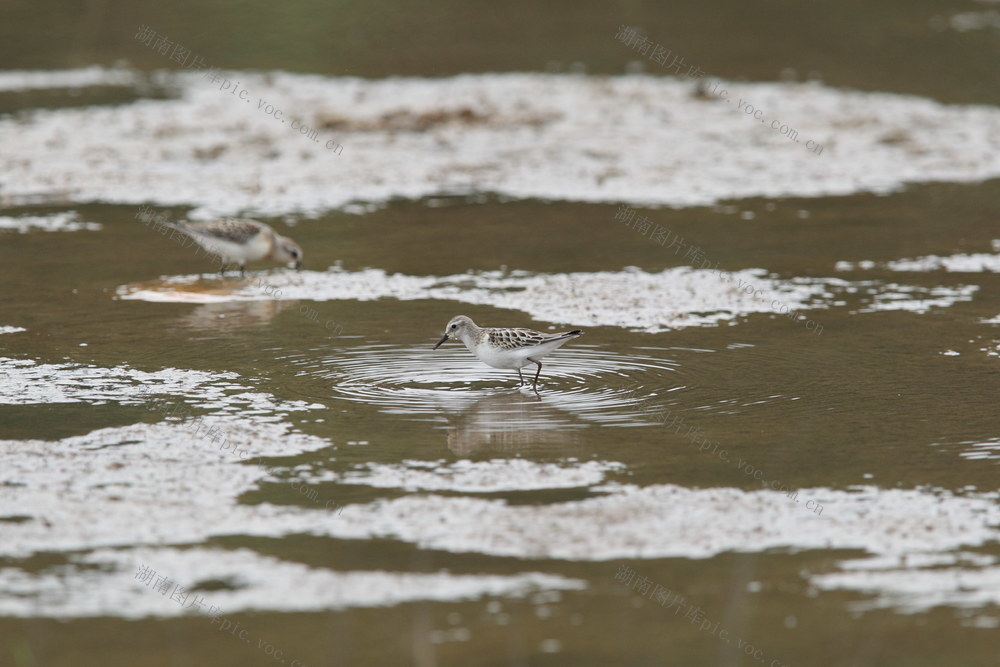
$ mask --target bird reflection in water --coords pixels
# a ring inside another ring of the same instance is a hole
[[[225,330],[265,325],[281,312],[295,307],[295,302],[271,299],[261,300],[227,301],[201,304],[179,320],[181,324],[197,329]]]
[[[449,449],[457,455],[490,454],[514,455],[523,451],[557,453],[564,448],[567,454],[575,454],[584,424],[579,423],[569,412],[553,406],[551,402],[532,393],[516,390],[490,392],[453,417],[450,415],[447,439]]]

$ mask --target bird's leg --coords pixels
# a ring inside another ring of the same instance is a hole
[[[538,366],[535,377],[533,383],[533,389],[537,392],[537,383],[542,367],[541,361],[534,361]]]
[[[515,370],[517,370],[519,377],[519,387],[524,385],[522,384],[524,383],[522,374],[520,368],[519,368]]]
[[[220,269],[219,271],[220,275],[220,279],[224,279],[225,277],[225,272],[227,264],[224,262],[220,260]]]
[[[245,264],[240,264],[240,274],[241,278],[245,278]]]

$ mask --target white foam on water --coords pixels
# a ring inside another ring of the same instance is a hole
[[[41,551],[71,551],[105,547],[197,543],[215,535],[236,534],[265,535],[308,530],[313,512],[293,512],[268,504],[254,506],[238,504],[239,495],[256,489],[271,471],[257,457],[290,456],[333,446],[321,438],[296,433],[286,424],[225,416],[207,418],[204,430],[196,431],[190,423],[165,422],[108,428],[55,441],[0,440],[0,453],[5,463],[0,475],[0,517],[26,517],[15,521],[0,521],[0,555],[22,558]]]
[[[265,504],[243,505],[237,499],[266,481],[324,480],[338,477],[329,473],[310,479],[299,471],[292,471],[292,479],[275,477],[282,468],[269,468],[260,458],[287,456],[334,447],[328,440],[293,432],[288,425],[244,417],[210,416],[199,431],[191,423],[165,422],[106,428],[56,441],[0,441],[0,455],[6,463],[0,475],[0,520],[0,550],[0,556],[25,557],[40,551],[69,551],[112,546],[194,543],[219,535],[236,534],[275,536],[314,531],[321,514],[342,517],[351,512],[316,513],[330,504],[320,497],[306,509]],[[557,466],[523,461],[499,460],[483,462],[460,461],[453,464],[409,462],[404,468],[374,464],[345,482],[375,486],[481,492],[591,486],[604,481],[605,472],[621,470],[623,465],[609,461]]]
[[[101,549],[82,555],[70,554],[71,563],[48,567],[35,574],[12,568],[0,568],[0,616],[73,618],[107,616],[131,619],[201,614],[209,624],[211,615],[228,616],[239,612],[260,611],[290,612],[336,610],[355,607],[385,607],[420,600],[443,601],[471,600],[489,596],[523,597],[540,590],[580,590],[587,587],[581,580],[539,573],[508,575],[355,571],[340,572],[284,561],[247,550],[141,548],[116,550]],[[226,581],[232,588],[212,590],[196,590],[200,582]],[[266,626],[248,620],[241,625],[251,633],[266,633]]]
[[[99,223],[79,221],[78,216],[75,212],[64,212],[41,216],[0,216],[0,231],[16,231],[20,233],[28,233],[33,231],[54,232],[99,231],[103,228]]]
[[[693,326],[714,325],[754,313],[776,313],[772,304],[776,299],[787,311],[803,308],[815,297],[827,292],[823,284],[785,281],[770,277],[761,269],[724,272],[677,267],[653,274],[632,267],[621,271],[544,274],[485,272],[439,276],[411,276],[370,269],[354,272],[332,269],[327,272],[278,272],[253,280],[263,282],[269,291],[251,282],[226,294],[187,290],[205,276],[182,276],[165,279],[162,287],[124,286],[117,288],[118,298],[149,301],[206,302],[274,299],[276,294],[283,300],[371,300],[390,297],[403,300],[440,299],[520,310],[539,320],[583,326],[620,326],[650,332]],[[758,299],[737,286],[752,285],[758,292]]]
[[[537,320],[576,326],[615,326],[652,333],[694,326],[717,326],[759,313],[787,319],[809,331],[818,331],[822,321],[808,324],[815,314],[803,312],[839,306],[845,293],[861,293],[862,305],[858,312],[901,310],[922,313],[972,299],[978,285],[923,287],[873,281],[850,282],[837,278],[779,278],[760,268],[733,272],[677,267],[654,273],[631,267],[618,271],[539,274],[524,272],[474,272],[444,276],[414,276],[387,273],[381,269],[278,272],[255,276],[226,290],[205,291],[201,281],[214,281],[212,274],[165,277],[159,285],[123,285],[116,289],[118,299],[156,302],[211,303],[272,300],[283,301],[373,300],[383,298],[406,300],[438,299],[519,310]]]
[[[143,79],[142,74],[132,70],[120,68],[111,69],[97,66],[60,71],[38,70],[14,70],[0,71],[0,91],[19,91],[36,89],[75,88],[94,86],[133,86]]]
[[[994,10],[985,10],[987,11],[966,12],[962,12],[951,15],[947,20],[947,25],[956,31],[963,32],[994,29],[1000,31],[1000,11]]]
[[[911,259],[903,259],[895,260],[884,263],[877,263],[866,260],[858,262],[838,261],[834,267],[839,271],[850,271],[858,269],[869,270],[877,267],[883,269],[900,272],[928,272],[944,270],[948,272],[969,273],[1000,272],[1000,254],[982,253],[973,254],[958,254],[947,256],[930,255]]]
[[[691,489],[666,484],[643,487],[607,485],[593,489],[609,492],[606,496],[543,506],[509,506],[504,501],[427,495],[383,500],[342,515],[341,519],[325,528],[340,537],[390,536],[428,548],[514,557],[596,561],[620,558],[708,557],[731,551],[751,552],[781,548],[797,551],[809,549],[864,549],[875,554],[941,551],[985,543],[1000,537],[1000,507],[995,503],[1000,494],[957,496],[944,492],[889,490],[866,487],[851,492],[826,489],[800,489],[800,495],[815,498],[824,508],[819,517],[785,494],[766,490],[749,492],[731,488]]]
[[[1000,563],[996,558],[976,555],[968,562],[962,562],[966,554],[959,553],[947,558],[935,558],[933,562],[922,566],[914,565],[908,558],[896,564],[886,564],[883,559],[876,558],[842,563],[843,572],[814,575],[809,580],[817,590],[845,589],[867,594],[866,598],[849,603],[849,609],[860,611],[889,608],[902,613],[917,613],[927,611],[938,606],[977,608],[1000,605]]]
[[[0,335],[5,334],[10,334],[24,332],[28,330],[21,327],[13,326],[0,326]]]
[[[239,413],[246,416],[274,416],[326,406],[298,401],[279,401],[269,394],[255,391],[249,386],[236,381],[240,376],[231,372],[208,372],[170,368],[152,372],[141,371],[124,365],[109,368],[77,363],[42,364],[30,359],[0,358],[0,373],[5,379],[0,385],[0,405],[8,404],[86,403],[99,406],[113,400],[124,405],[145,404],[167,395],[172,405],[188,404],[194,407],[226,413]]]
[[[6,462],[0,474],[0,555],[17,560],[41,552],[66,554],[71,563],[30,572],[14,567],[0,568],[0,615],[73,617],[110,615],[128,618],[181,615],[184,607],[134,582],[134,570],[140,560],[188,588],[209,578],[238,582],[236,590],[217,590],[201,594],[228,613],[263,609],[292,611],[392,605],[414,600],[474,599],[486,595],[523,595],[538,589],[581,589],[585,583],[563,577],[530,573],[511,576],[391,573],[387,572],[333,572],[280,561],[247,551],[234,552],[204,549],[172,549],[168,545],[197,543],[222,535],[281,536],[298,533],[324,534],[314,530],[321,516],[344,516],[344,512],[323,512],[322,497],[313,508],[239,503],[239,497],[273,478],[280,469],[264,465],[268,458],[289,456],[331,447],[327,440],[290,431],[288,426],[226,415],[207,419],[220,438],[209,438],[205,432],[193,433],[188,424],[166,422],[109,428],[57,441],[0,441],[0,457]],[[459,486],[500,487],[503,474],[530,473],[536,463],[512,468],[498,461],[496,466],[457,463],[453,467],[429,464],[446,482],[436,485],[429,477],[422,482],[443,489],[451,479]],[[604,480],[598,469],[618,468],[613,464],[584,464],[581,472],[538,465],[525,487],[538,489],[547,473],[553,487],[566,486],[563,474],[575,484]],[[520,488],[517,479],[509,479],[506,488]]]
[[[330,473],[309,479],[296,469],[289,479],[260,460],[334,447],[325,439],[294,433],[287,424],[265,422],[258,418],[211,415],[198,426],[173,421],[108,428],[56,441],[0,441],[0,455],[6,463],[0,477],[0,520],[0,556],[25,557],[40,551],[69,551],[112,546],[194,543],[225,534],[276,535],[313,531],[318,514],[331,500],[320,497],[306,509],[265,504],[242,505],[237,498],[267,482],[315,481],[339,477]],[[375,486],[481,492],[591,486],[603,482],[606,473],[624,468],[620,463],[604,462],[558,465],[499,460],[479,462],[461,461],[451,464],[412,461],[401,467],[373,464],[365,471],[346,475],[345,483]],[[349,509],[330,516],[346,516]]]
[[[960,496],[944,491],[861,488],[854,490],[800,489],[800,495],[816,499],[824,508],[819,516],[783,493],[722,488],[693,489],[670,485],[639,486],[600,483],[606,471],[621,469],[615,463],[597,463],[595,469],[573,480],[605,495],[575,501],[538,505],[512,505],[502,500],[422,493],[347,505],[340,512],[324,511],[323,496],[310,505],[241,504],[238,498],[276,476],[258,457],[284,457],[333,447],[328,440],[293,432],[287,425],[227,416],[212,419],[227,444],[192,436],[189,426],[171,422],[110,428],[55,441],[0,441],[0,518],[0,555],[14,560],[38,553],[82,553],[97,549],[167,548],[232,535],[279,538],[299,534],[361,540],[394,539],[428,549],[516,558],[591,562],[643,558],[708,558],[729,552],[798,551],[817,549],[862,549],[878,557],[920,554],[937,559],[1000,539],[1000,493],[972,493]],[[518,482],[505,482],[502,476],[515,473],[507,463],[441,465],[440,461],[407,464],[408,471],[373,466],[358,480],[373,486],[485,491],[518,488]],[[16,586],[43,595],[50,574],[29,575],[9,568],[0,578],[0,588]],[[547,467],[529,463],[524,486],[538,489]],[[553,471],[546,488],[561,488],[572,467]],[[267,607],[266,594],[254,595],[247,608]],[[57,601],[54,605],[84,606],[88,603]]]
[[[611,492],[607,496],[544,506],[509,506],[504,501],[412,496],[377,502],[351,513],[331,530],[335,535],[393,537],[427,548],[534,559],[546,558],[589,561],[665,557],[707,558],[728,552],[799,551],[861,548],[873,555],[868,561],[849,560],[838,565],[839,572],[804,573],[809,582],[822,589],[847,588],[872,596],[858,605],[861,610],[887,606],[906,609],[925,609],[938,604],[981,606],[1000,602],[1000,568],[993,556],[966,553],[963,549],[997,542],[1000,537],[1000,493],[957,496],[945,491],[895,490],[861,487],[852,492],[827,489],[799,489],[799,494],[819,499],[824,509],[819,517],[780,492],[762,491],[747,492],[730,488],[690,489],[669,485],[630,487],[609,485],[593,489]]]
[[[177,93],[176,99],[146,99],[122,106],[37,110],[16,119],[0,119],[0,169],[4,174],[4,196],[60,197],[72,201],[195,206],[192,216],[316,214],[358,203],[459,193],[492,192],[506,197],[683,207],[747,197],[812,197],[895,190],[907,183],[927,181],[976,181],[1000,176],[1000,108],[946,105],[913,96],[842,90],[816,84],[722,82],[731,99],[697,99],[691,80],[639,75],[609,77],[527,73],[473,74],[437,79],[395,77],[377,80],[271,72],[223,72],[220,76],[248,90],[245,98],[222,91],[198,73],[163,70],[142,78]],[[7,89],[56,86],[124,77],[120,70],[8,74]],[[799,132],[796,143],[736,108],[741,97]],[[294,121],[316,130],[314,138],[291,127]],[[820,156],[807,148],[809,140],[824,146]],[[37,149],[58,144],[59,152]],[[269,104],[282,113],[266,113]]]
[[[587,487],[602,483],[607,473],[624,470],[624,464],[605,461],[568,462],[564,464],[539,463],[523,459],[496,459],[484,461],[461,460],[450,463],[442,461],[405,461],[400,464],[365,464],[358,469],[334,477],[339,483],[365,485],[380,488],[397,488],[409,491],[426,490],[446,490],[469,493],[487,493],[544,489]]]
[[[922,314],[937,308],[946,308],[961,302],[971,301],[976,292],[981,288],[977,285],[937,286],[930,288],[892,283],[883,285],[875,294],[871,302],[856,311],[862,313],[899,310]]]

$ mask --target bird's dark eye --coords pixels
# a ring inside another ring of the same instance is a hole
[[[457,328],[457,324],[453,324],[451,327],[452,331],[453,330]]]

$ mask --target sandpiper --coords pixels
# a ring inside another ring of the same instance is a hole
[[[460,315],[450,319],[442,338],[433,348],[436,349],[450,338],[460,339],[472,353],[481,361],[494,368],[517,370],[522,385],[524,380],[520,369],[531,363],[538,364],[532,387],[537,393],[537,382],[542,366],[540,359],[554,351],[568,341],[581,335],[581,330],[552,334],[547,334],[523,328],[480,328],[468,316]]]
[[[233,263],[240,267],[241,276],[245,275],[246,262],[267,259],[279,262],[294,262],[296,269],[301,269],[303,252],[300,246],[292,240],[278,234],[268,224],[246,219],[225,219],[207,222],[166,222],[165,224],[186,234],[208,252],[220,256],[220,275],[224,276],[226,268]]]

